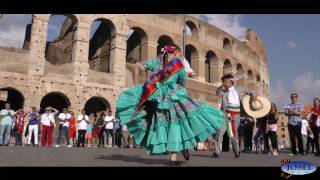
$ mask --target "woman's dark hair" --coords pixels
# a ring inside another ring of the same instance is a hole
[[[234,78],[234,76],[230,74],[228,74],[224,75],[221,79],[222,81],[228,79]]]
[[[314,108],[320,108],[320,107],[316,107],[315,101],[316,102],[317,100],[320,104],[320,99],[318,98],[314,98],[313,100],[313,104]],[[320,105],[319,104],[319,106],[320,106]]]
[[[275,112],[277,112],[277,108],[275,104],[273,103],[271,103],[271,110],[273,105],[275,109]]]

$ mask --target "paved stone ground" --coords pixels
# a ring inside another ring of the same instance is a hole
[[[81,166],[160,166],[167,166],[169,155],[161,156],[147,156],[144,149],[117,149],[95,148],[72,148],[62,147],[58,148],[38,147],[26,147],[22,146],[10,147],[1,147],[0,148],[0,166]],[[287,152],[277,156],[271,156],[264,154],[242,153],[239,159],[234,159],[233,153],[229,152],[222,152],[220,158],[209,158],[209,151],[190,151],[190,162],[183,162],[182,166],[229,166],[257,167],[255,166],[264,167],[268,166],[279,167],[281,159],[290,159],[293,161],[308,161],[320,166],[320,157],[316,157],[311,154],[303,156],[299,155],[295,156],[289,156]],[[178,159],[183,160],[183,158],[180,154]]]

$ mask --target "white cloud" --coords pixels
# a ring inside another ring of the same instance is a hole
[[[281,81],[277,81],[274,86],[272,86],[270,91],[271,97],[272,102],[275,102],[280,109],[278,107],[279,110],[283,110],[284,105],[288,104],[290,101],[290,94],[294,92],[298,94],[299,99],[298,101],[304,104],[311,104],[314,97],[320,97],[320,79],[315,78],[313,74],[310,72],[305,72],[307,73],[303,73],[298,76],[293,80],[288,88],[284,87]]]
[[[247,27],[244,26],[240,23],[243,17],[244,16],[238,15],[234,15],[216,14],[193,14],[192,16],[203,20],[213,25],[218,27],[223,30],[229,33],[235,37],[240,40],[244,40],[246,35]]]
[[[298,46],[297,45],[295,42],[291,41],[288,41],[290,42],[287,42],[288,47],[292,49],[294,49]]]
[[[0,46],[10,47],[14,47],[21,46],[24,40],[26,27],[27,24],[31,23],[31,19],[32,19],[31,15],[19,15],[11,14],[9,15],[5,14],[0,21]]]

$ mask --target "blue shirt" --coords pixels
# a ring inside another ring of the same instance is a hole
[[[39,117],[39,114],[36,112],[30,112],[28,116],[29,120],[29,125],[35,125],[39,124],[39,119],[35,117]]]
[[[3,109],[0,111],[0,115],[6,116],[1,119],[1,123],[0,124],[3,125],[11,125],[13,121],[11,116],[15,115],[14,114],[14,111],[12,110]],[[8,115],[9,112],[9,117]]]
[[[290,115],[290,113],[288,113],[288,123],[291,125],[295,125],[293,126],[300,125],[301,125],[301,117],[298,115]],[[304,107],[303,106],[303,105],[299,103],[293,104],[291,103],[287,105],[287,109],[293,109],[293,110],[298,112],[302,112]]]

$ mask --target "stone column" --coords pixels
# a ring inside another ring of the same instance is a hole
[[[118,90],[122,89],[125,85],[126,65],[125,67],[126,59],[126,49],[127,35],[121,34],[115,34],[112,38],[110,56],[110,63],[111,73],[113,73],[115,78],[114,79],[114,85]]]
[[[146,42],[141,42],[141,50],[142,54],[141,59],[143,61],[149,60],[156,57],[157,55],[157,48],[158,44],[153,42],[154,41],[144,41]],[[140,74],[136,77],[138,77],[137,81],[135,82],[142,83],[153,73],[151,71],[143,72],[140,73],[137,71]]]
[[[211,66],[211,81],[212,83],[221,82],[221,78],[223,75],[223,63],[212,63]]]
[[[89,68],[89,62],[88,58],[89,50],[89,41],[90,25],[88,24],[83,23],[79,22],[77,29],[77,31],[75,37],[75,41],[72,54],[73,66],[74,71],[74,75],[73,77],[76,84],[86,82],[88,78]]]
[[[35,14],[33,17],[31,31],[30,45],[29,56],[29,67],[28,74],[31,75],[36,75],[40,76],[44,74],[45,60],[46,62],[45,55],[46,43],[47,37],[48,23],[49,19],[49,15]]]

